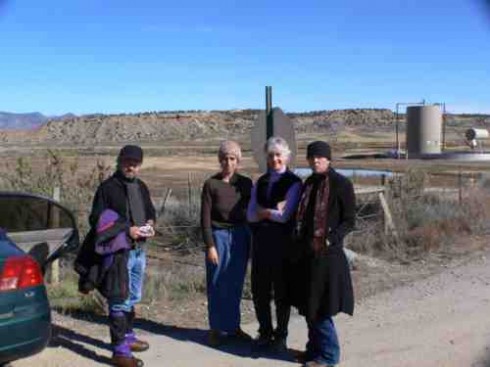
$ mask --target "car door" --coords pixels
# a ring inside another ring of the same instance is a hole
[[[76,250],[79,245],[79,236],[74,217],[70,210],[51,199],[33,194],[10,192],[0,192],[0,228],[4,229],[15,244],[26,253],[35,258],[44,269],[48,264],[66,252]]]

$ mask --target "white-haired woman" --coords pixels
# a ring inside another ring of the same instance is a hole
[[[208,305],[208,315],[210,330],[208,341],[210,345],[217,346],[224,340],[223,336],[231,336],[239,338],[251,338],[240,329],[240,304],[250,248],[251,239],[246,217],[247,207],[250,199],[252,184],[251,179],[242,175],[237,172],[241,156],[241,150],[239,144],[233,141],[223,141],[219,147],[218,158],[222,170],[205,181],[202,192],[201,221],[204,242],[206,246],[207,287]]]
[[[247,213],[247,219],[252,225],[253,238],[252,259],[252,291],[255,310],[259,325],[259,335],[256,342],[258,346],[263,347],[272,345],[278,350],[285,350],[290,312],[290,307],[287,297],[287,285],[286,268],[288,251],[292,243],[292,239],[295,223],[295,213],[299,202],[302,183],[300,178],[291,172],[287,167],[291,153],[287,143],[282,137],[271,137],[267,142],[265,152],[267,156],[268,171],[258,179],[252,190],[252,194]],[[272,324],[271,307],[272,293],[274,297],[277,324],[275,330]]]

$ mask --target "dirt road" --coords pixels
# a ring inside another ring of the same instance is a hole
[[[490,252],[487,251],[467,264],[447,267],[441,273],[365,299],[357,305],[355,317],[339,316],[336,320],[342,344],[342,367],[364,367],[368,366],[393,367],[477,367],[490,366]],[[272,356],[254,358],[248,345],[227,346],[218,351],[205,346],[205,330],[181,329],[143,321],[139,326],[152,346],[149,351],[141,355],[148,366],[190,367],[198,365],[202,367],[289,366],[298,365],[293,362]],[[39,355],[13,364],[14,367],[99,366],[108,365],[109,357],[107,330],[103,325],[83,325],[84,334],[76,330],[84,323],[80,320],[63,322],[63,327],[59,329],[58,346],[49,348]],[[305,326],[302,318],[296,317],[291,320],[289,346],[295,349],[303,349],[305,341]],[[251,324],[244,327],[249,333],[255,333],[256,325]]]

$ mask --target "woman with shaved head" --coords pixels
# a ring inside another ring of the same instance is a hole
[[[238,173],[238,169],[241,158],[241,150],[239,144],[233,141],[225,141],[219,146],[218,159],[221,168],[220,172],[214,175],[205,181],[202,192],[201,224],[206,251],[208,310],[210,329],[208,340],[210,345],[215,346],[221,344],[226,336],[241,339],[251,339],[240,329],[240,304],[250,247],[250,234],[246,219],[246,212],[251,193],[252,183],[251,179]]]

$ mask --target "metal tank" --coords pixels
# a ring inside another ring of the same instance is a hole
[[[406,120],[407,118],[406,137],[406,143],[408,158],[416,158],[431,154],[441,154],[441,149],[442,125],[443,121],[440,106],[436,105],[426,105],[422,106],[411,106],[407,107]]]

